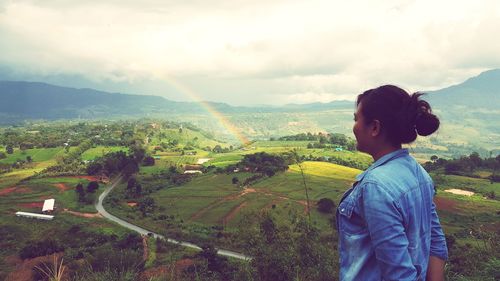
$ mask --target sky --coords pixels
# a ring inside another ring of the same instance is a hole
[[[74,87],[89,87],[112,92],[159,95],[172,100],[183,101],[202,100],[228,103],[234,105],[279,105],[293,103],[328,102],[336,100],[352,100],[362,91],[384,84],[396,84],[412,92],[440,89],[461,82],[486,70],[500,68],[500,38],[497,34],[500,26],[500,0],[426,0],[278,1],[208,0],[78,1],[50,0],[38,1],[0,0],[0,80],[17,80],[40,81]]]

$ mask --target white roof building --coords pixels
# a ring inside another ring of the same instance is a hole
[[[42,212],[51,211],[55,210],[54,209],[55,199],[49,199],[45,200],[42,208]]]
[[[54,216],[50,215],[38,214],[36,213],[22,212],[18,211],[20,212],[16,212],[16,216],[22,217],[33,218],[45,220],[52,220]]]
[[[187,170],[183,172],[185,173],[183,174],[193,174],[197,173],[201,174],[203,172],[199,170]]]

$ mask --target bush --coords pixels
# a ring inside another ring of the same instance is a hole
[[[96,250],[89,259],[89,263],[94,271],[104,271],[109,268],[115,269],[118,272],[125,272],[129,270],[138,270],[142,269],[143,265],[142,258],[142,251],[136,251],[128,249],[121,250],[110,248],[103,247]]]
[[[241,240],[247,254],[253,257],[251,264],[254,271],[252,280],[337,280],[337,270],[333,261],[337,260],[336,251],[331,250],[335,247],[331,242],[337,240],[333,237],[321,237],[318,229],[307,221],[306,217],[299,217],[286,222],[276,220],[269,214],[247,214],[240,223],[238,236]]]
[[[21,259],[33,258],[35,257],[48,255],[54,253],[63,251],[64,247],[55,240],[49,239],[44,240],[29,244],[23,248],[21,250],[19,255]]]
[[[143,161],[143,165],[146,166],[154,166],[155,164],[155,160],[154,158],[150,156],[146,156]]]
[[[92,193],[94,193],[99,187],[99,186],[98,182],[94,181],[91,181],[87,186],[87,192]]]
[[[317,206],[318,211],[324,213],[333,213],[333,211],[336,207],[336,205],[333,200],[332,200],[328,198],[323,198],[318,201]]]

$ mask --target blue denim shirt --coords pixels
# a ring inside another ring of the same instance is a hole
[[[337,226],[339,234],[340,280],[425,280],[429,258],[432,255],[447,261],[448,256],[445,238],[433,203],[434,189],[432,180],[425,170],[410,156],[407,149],[401,149],[383,156],[373,164],[364,172],[356,177],[356,183],[345,193],[337,210]]]

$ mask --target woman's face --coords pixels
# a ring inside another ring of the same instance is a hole
[[[369,127],[365,122],[366,121],[362,113],[362,103],[358,104],[356,112],[354,114],[354,119],[353,132],[355,136],[357,143],[356,147],[358,151],[365,152],[369,153],[369,145],[371,138]]]

